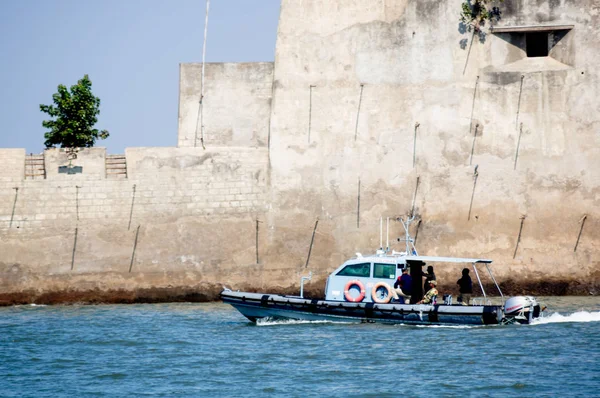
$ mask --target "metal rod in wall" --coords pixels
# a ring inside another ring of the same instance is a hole
[[[81,188],[80,186],[76,186],[76,220],[78,221],[80,220],[79,213],[79,188]]]
[[[312,249],[314,242],[316,232],[319,220],[318,217],[315,222],[315,224],[313,230],[308,254],[305,266],[306,269],[308,266],[311,255]]]
[[[259,224],[260,222],[257,217],[256,222],[255,244],[256,262],[256,264],[259,264]]]
[[[74,268],[74,263],[76,251],[77,243],[78,232],[78,228],[77,227],[75,228],[74,239],[72,254],[71,269],[72,271]]]
[[[474,88],[472,102],[472,106],[470,118],[469,133],[472,131],[472,127],[474,115],[474,111],[476,102],[477,89],[478,89],[479,76],[477,76],[475,86]]]
[[[355,132],[354,141],[356,141],[358,132],[359,120],[360,113],[362,101],[364,86],[364,84],[361,84],[360,87],[360,91],[358,107],[357,112],[355,128]]]
[[[465,74],[469,59],[475,35],[476,32],[474,28],[473,30],[472,37],[470,43],[469,48],[466,59],[465,64],[463,71],[463,75]]]
[[[574,247],[574,252],[576,252],[579,242],[581,237],[585,222],[587,218],[587,215],[584,214],[584,215],[580,221],[581,225],[580,229],[575,246]]]
[[[522,93],[524,78],[526,76],[522,75],[521,76],[520,87],[519,92],[518,99],[517,112],[516,114],[515,129],[517,129],[519,125],[520,108]]]
[[[134,243],[131,260],[129,269],[129,273],[131,273],[134,260],[137,246],[139,233],[140,227],[140,225],[138,225],[136,232]]]
[[[516,170],[517,162],[519,153],[521,137],[522,136],[523,124],[524,123],[521,123],[519,131],[517,145],[515,155],[514,166],[514,170]]]
[[[417,223],[415,234],[415,237],[413,243],[413,247],[416,248],[417,241],[420,228],[421,224],[422,224],[422,220],[420,218]]]
[[[415,167],[416,163],[416,148],[417,132],[420,125],[420,123],[418,122],[416,122],[414,128],[413,148],[413,168]]]
[[[129,221],[128,226],[128,230],[130,230],[132,218],[133,211],[134,207],[136,192],[136,184],[133,185],[132,196],[132,200],[131,204]]]
[[[18,198],[18,194],[19,188],[17,187],[15,187],[15,195],[12,210],[9,226],[9,228],[12,228],[16,207],[17,200]]]
[[[469,209],[468,216],[468,220],[470,220],[474,198],[475,191],[478,178],[478,165],[475,165],[473,176],[473,180],[474,179],[472,192]]]
[[[513,259],[515,259],[520,242],[521,239],[524,222],[526,218],[526,215],[522,215],[520,218],[521,220],[520,227],[519,231],[515,248],[513,256]]]
[[[474,133],[473,134],[472,147],[470,157],[469,165],[472,165],[472,161],[474,153],[475,144],[478,130],[479,124],[476,124]]]

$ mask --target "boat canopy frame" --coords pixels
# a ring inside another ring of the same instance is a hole
[[[504,303],[504,296],[489,266],[493,261],[489,259],[468,258],[444,257],[430,256],[408,256],[402,257],[407,261],[419,261],[424,263],[429,262],[458,263],[471,263],[485,300],[487,296],[485,291],[477,268],[477,264],[484,264],[501,297],[501,298]]]

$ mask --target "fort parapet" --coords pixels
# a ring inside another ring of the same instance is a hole
[[[28,156],[23,149],[0,149],[0,301],[13,302],[201,300],[215,298],[222,285],[245,290],[298,291],[300,276],[313,271],[312,292],[321,292],[326,275],[350,255],[379,248],[379,217],[391,217],[391,237],[404,235],[397,218],[412,213],[418,217],[411,231],[422,254],[493,258],[496,276],[511,293],[596,294],[600,278],[599,242],[600,176],[600,78],[600,1],[506,1],[501,3],[502,19],[476,36],[459,25],[460,0],[329,1],[282,0],[275,63],[206,64],[204,97],[200,106],[201,64],[181,64],[178,148],[128,148],[123,156],[107,155],[103,148],[81,149],[73,160],[64,149],[50,149],[42,155]],[[451,267],[437,270],[440,289],[451,292],[461,270]]]

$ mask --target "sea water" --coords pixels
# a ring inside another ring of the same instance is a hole
[[[468,396],[477,397],[532,396],[600,396],[600,297],[562,297],[541,299],[548,307],[545,318],[533,325],[491,326],[420,326],[365,324],[338,324],[314,322],[268,322],[257,325],[250,322],[230,306],[222,304],[176,304],[65,306],[23,306],[0,308],[0,397],[172,396],[219,397],[262,396],[285,397],[371,397]]]

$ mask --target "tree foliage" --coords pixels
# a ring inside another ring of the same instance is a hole
[[[487,21],[493,22],[499,20],[501,16],[501,12],[498,6],[493,6],[494,3],[502,2],[504,0],[467,0],[462,2],[462,11],[460,17],[460,21],[467,26],[467,28],[470,32],[473,28],[475,32],[479,32],[486,22]]]
[[[99,113],[100,99],[94,96],[91,90],[92,83],[87,74],[68,90],[65,85],[60,84],[56,93],[52,96],[54,105],[40,105],[40,110],[55,120],[46,120],[42,122],[43,127],[50,129],[45,135],[45,145],[47,149],[57,146],[70,148],[85,147],[93,147],[96,139],[106,139],[109,135],[108,131],[93,128],[97,121],[97,117]]]

